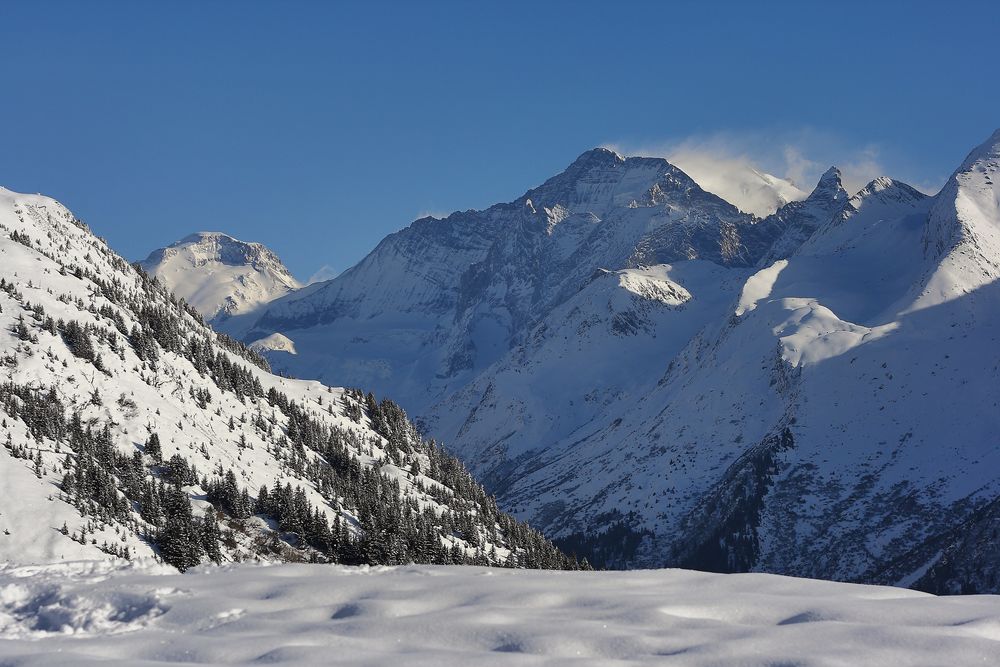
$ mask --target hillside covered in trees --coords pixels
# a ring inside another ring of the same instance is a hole
[[[400,406],[365,392],[273,376],[264,358],[230,338],[213,332],[193,309],[108,248],[65,208],[50,198],[0,191],[0,466],[0,561],[26,563],[91,558],[129,559],[154,555],[182,570],[206,562],[257,560],[387,564],[448,563],[567,569],[588,567],[561,553],[538,532],[504,514],[462,465],[433,442],[423,440]]]

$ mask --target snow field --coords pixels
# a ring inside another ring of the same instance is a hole
[[[17,567],[0,570],[0,665],[161,664],[428,665],[764,665],[854,666],[859,665],[990,665],[1000,656],[1000,596],[938,597],[897,588],[853,585],[759,574],[719,575],[679,570],[579,573],[524,571],[452,566],[364,567],[289,565],[202,568],[181,576],[161,566],[70,563],[55,566]]]

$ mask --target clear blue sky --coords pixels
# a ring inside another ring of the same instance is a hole
[[[484,3],[101,2],[7,2],[0,5],[0,183],[11,189],[49,194],[63,201],[130,260],[195,230],[220,230],[273,247],[302,279],[324,264],[342,270],[362,257],[378,240],[425,212],[447,212],[509,200],[558,171],[589,147],[607,143],[637,148],[692,140],[747,153],[771,168],[780,146],[794,145],[812,162],[874,160],[891,175],[929,186],[939,184],[970,148],[1000,126],[997,44],[1000,10],[995,2]]]

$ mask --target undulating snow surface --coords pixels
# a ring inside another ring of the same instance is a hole
[[[161,567],[118,567],[90,562],[0,570],[0,662],[6,665],[57,666],[88,664],[142,665],[183,664],[395,665],[438,667],[474,665],[678,665],[929,666],[994,665],[1000,652],[1000,596],[937,597],[904,589],[844,584],[760,574],[718,575],[679,570],[561,573],[445,566],[361,567],[292,565],[211,567],[180,575]]]

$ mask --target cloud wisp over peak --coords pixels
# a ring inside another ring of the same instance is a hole
[[[894,173],[893,164],[884,162],[881,148],[875,144],[855,145],[826,133],[813,130],[800,130],[786,133],[746,132],[723,132],[649,143],[610,142],[603,145],[625,155],[638,155],[663,157],[686,172],[705,189],[725,199],[747,212],[764,217],[786,202],[804,198],[813,188],[821,175],[831,166],[837,166],[842,172],[845,189],[854,194],[877,176],[892,176],[906,181],[906,174]],[[928,193],[935,193],[941,185],[918,179],[911,185]]]

